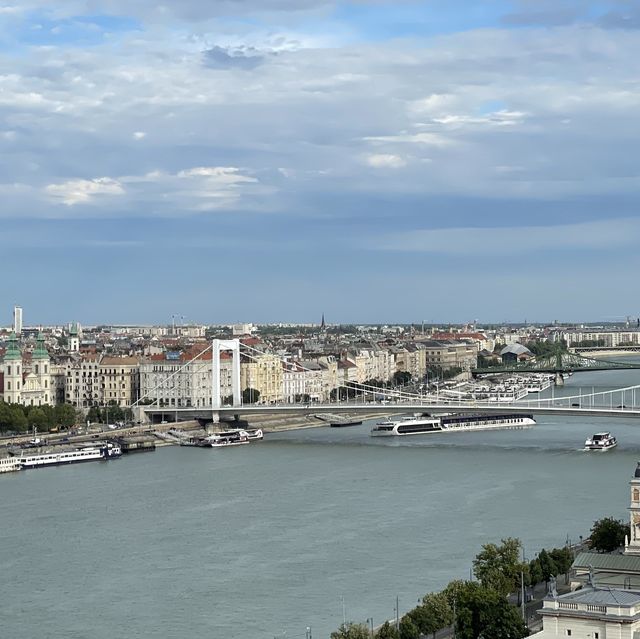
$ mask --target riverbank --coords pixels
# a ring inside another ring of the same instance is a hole
[[[588,351],[576,352],[576,354],[584,357],[589,357],[595,359],[615,357],[640,357],[640,351],[627,351],[617,350],[606,350],[601,351],[593,352]]]

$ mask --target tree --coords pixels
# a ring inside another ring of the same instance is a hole
[[[425,634],[433,633],[452,624],[453,620],[453,615],[452,608],[445,593],[441,592],[437,593],[429,593],[423,597],[423,604],[414,609],[410,614],[421,632]]]
[[[44,411],[39,407],[33,407],[29,412],[28,418],[28,422],[30,426],[37,428],[41,430],[46,430],[48,427],[48,422],[47,417]]]
[[[258,402],[260,397],[260,391],[256,389],[252,388],[247,388],[242,391],[242,400],[243,404],[253,404]]]
[[[595,521],[592,527],[590,537],[590,547],[600,552],[611,552],[623,546],[625,538],[630,536],[630,530],[629,525],[620,520],[615,519],[612,517],[607,517],[602,519]]]
[[[539,562],[543,580],[547,583],[553,575],[554,576],[558,573],[558,569],[553,560],[544,548],[539,554],[538,559]]]
[[[564,574],[568,573],[573,562],[573,554],[570,548],[566,547],[561,548],[555,548],[549,552],[549,556],[553,561],[559,574]]]
[[[294,402],[297,403],[309,403],[311,398],[309,394],[303,393],[299,393],[294,395]]]
[[[392,380],[395,385],[405,385],[411,382],[412,376],[411,372],[405,371],[396,371],[393,375],[393,380]]]
[[[400,639],[419,639],[420,633],[417,627],[414,623],[412,619],[409,615],[404,615],[400,621],[399,628]]]
[[[10,418],[10,429],[19,432],[25,432],[28,428],[28,422],[25,414],[24,409],[21,405],[17,404],[9,404]]]
[[[385,621],[376,634],[376,639],[399,639],[400,637],[399,633],[396,628],[391,625],[388,621]]]
[[[482,550],[473,561],[474,573],[484,587],[493,589],[504,596],[515,591],[519,580],[521,571],[525,571],[525,567],[519,560],[521,542],[514,538],[502,539],[501,545],[489,544],[483,545]]]
[[[539,560],[540,559],[536,558],[530,562],[529,567],[530,582],[533,585],[537,584],[543,581],[543,575]]]
[[[54,422],[63,428],[69,428],[76,423],[77,417],[75,408],[69,404],[60,404],[54,407]]]
[[[97,423],[101,421],[101,417],[99,408],[94,406],[89,409],[89,410],[87,414],[87,421],[91,422],[92,423]]]
[[[492,589],[467,581],[468,586],[460,591],[456,600],[456,636],[460,639],[477,639],[481,637],[488,639],[522,639],[528,635],[528,630],[520,616],[518,609],[510,604],[502,594]]]
[[[340,626],[338,630],[331,633],[331,639],[370,639],[370,634],[369,630],[365,624],[356,624],[351,621]]]

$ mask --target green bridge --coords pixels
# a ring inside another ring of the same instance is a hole
[[[514,373],[543,372],[560,374],[568,372],[593,371],[621,370],[640,369],[640,363],[621,362],[601,360],[563,351],[546,357],[539,357],[533,361],[509,363],[490,367],[471,369],[472,376],[491,374],[506,373]]]

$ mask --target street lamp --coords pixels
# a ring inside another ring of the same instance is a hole
[[[371,617],[372,618],[367,618],[366,622],[369,624],[370,624],[370,633],[371,639],[375,638],[374,637],[374,631],[373,618]]]

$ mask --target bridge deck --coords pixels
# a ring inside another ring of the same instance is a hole
[[[614,417],[633,418],[640,417],[640,406],[634,407],[616,408],[604,406],[592,406],[584,407],[553,405],[541,405],[534,401],[521,401],[496,405],[477,403],[453,403],[402,402],[385,404],[346,404],[278,405],[261,406],[249,405],[234,407],[226,406],[218,409],[206,408],[172,408],[144,407],[145,413],[149,416],[174,416],[183,419],[210,419],[214,413],[221,417],[260,415],[308,415],[325,412],[337,413],[396,414],[432,412],[474,412],[491,414],[515,412],[524,412],[545,415],[560,415],[590,417]]]

